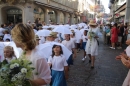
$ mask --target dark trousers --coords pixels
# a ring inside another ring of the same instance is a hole
[[[107,44],[108,45],[112,44],[111,43],[110,39],[111,37],[110,36],[106,36]]]

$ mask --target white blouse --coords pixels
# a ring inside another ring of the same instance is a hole
[[[63,55],[59,55],[61,56],[53,56],[55,57],[50,56],[48,60],[49,61],[47,62],[52,64],[52,70],[60,71],[64,71],[64,66],[68,66],[66,59]]]
[[[44,79],[47,84],[49,84],[51,80],[51,73],[50,68],[46,60],[42,54],[41,56],[41,51],[38,50],[37,47],[33,50],[32,51],[30,57],[26,58],[32,62],[32,66],[36,69],[34,70],[33,71],[33,75],[32,79],[34,80],[39,78]],[[38,75],[35,74],[38,73]],[[42,86],[44,86],[43,84]]]

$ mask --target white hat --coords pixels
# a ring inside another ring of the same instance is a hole
[[[112,22],[110,23],[113,25],[116,23]]]

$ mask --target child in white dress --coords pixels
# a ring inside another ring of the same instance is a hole
[[[62,49],[60,45],[54,45],[52,49],[52,56],[49,57],[48,62],[48,63],[51,67],[52,71],[51,76],[52,74],[52,86],[67,86],[66,81],[65,77],[66,78],[68,78],[68,65],[65,57],[62,55],[63,53]]]
[[[9,46],[6,46],[4,49],[4,61],[8,62],[9,63],[12,61],[10,60],[16,59],[16,56],[15,56],[13,47]]]

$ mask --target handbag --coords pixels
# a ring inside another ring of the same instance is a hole
[[[106,35],[106,36],[110,36],[110,32],[109,31]]]

